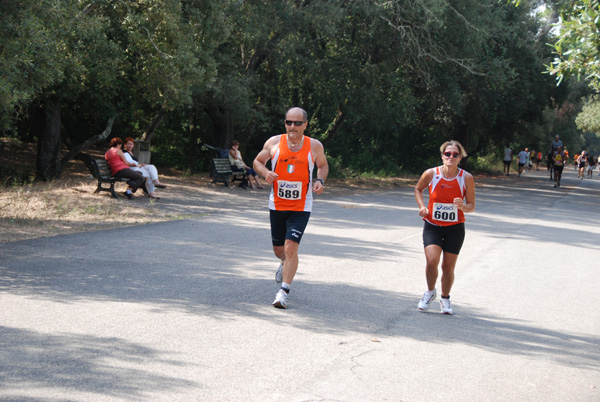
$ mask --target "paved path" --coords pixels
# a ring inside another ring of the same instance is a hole
[[[600,179],[576,181],[574,171],[568,170],[561,189],[553,189],[544,171],[477,182],[477,212],[467,216],[467,239],[459,260],[453,296],[455,316],[440,315],[437,305],[425,314],[415,308],[425,286],[421,228],[411,188],[338,195],[334,190],[320,197],[301,247],[301,261],[287,311],[270,307],[277,288],[273,278],[277,263],[270,252],[265,193],[249,195],[238,209],[224,201],[222,213],[212,208],[201,218],[127,228],[0,244],[0,400],[5,401],[382,401],[600,401],[600,315],[596,294],[600,280]]]

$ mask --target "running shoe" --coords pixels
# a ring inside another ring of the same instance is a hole
[[[278,308],[283,309],[287,308],[288,293],[287,293],[282,289],[280,289],[277,293],[274,302],[272,303],[274,307]]]
[[[450,299],[441,298],[440,300],[441,308],[441,312],[442,314],[453,315],[453,309],[451,304]]]
[[[434,291],[426,291],[421,299],[418,304],[418,309],[424,311],[428,310],[432,301],[436,299],[436,289],[432,290]]]
[[[281,262],[276,272],[275,279],[276,283],[281,284],[283,280],[283,276],[282,272],[283,266],[283,262]]]

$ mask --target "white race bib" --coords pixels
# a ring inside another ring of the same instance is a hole
[[[301,199],[302,193],[302,182],[298,181],[290,181],[278,180],[277,195],[279,198],[289,200],[297,200]]]
[[[458,209],[456,205],[447,203],[434,203],[433,205],[432,218],[435,220],[445,222],[458,222]]]

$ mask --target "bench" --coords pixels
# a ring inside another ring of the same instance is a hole
[[[106,160],[102,159],[91,159],[88,167],[92,174],[98,181],[98,186],[94,193],[98,193],[101,191],[106,191],[111,193],[111,197],[118,198],[117,194],[115,193],[114,186],[115,182],[126,182],[130,180],[126,178],[113,177],[109,166]],[[108,188],[104,187],[103,188],[103,184],[109,184]]]
[[[248,180],[246,172],[244,171],[235,172],[233,171],[228,158],[212,158],[211,161],[212,167],[211,171],[212,183],[216,183],[220,182],[228,186],[230,182],[240,181],[242,184]]]

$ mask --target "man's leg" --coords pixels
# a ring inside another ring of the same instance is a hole
[[[283,271],[283,283],[291,284],[294,278],[297,271],[299,259],[298,258],[298,254],[299,244],[292,240],[286,239],[284,249],[285,251]]]

